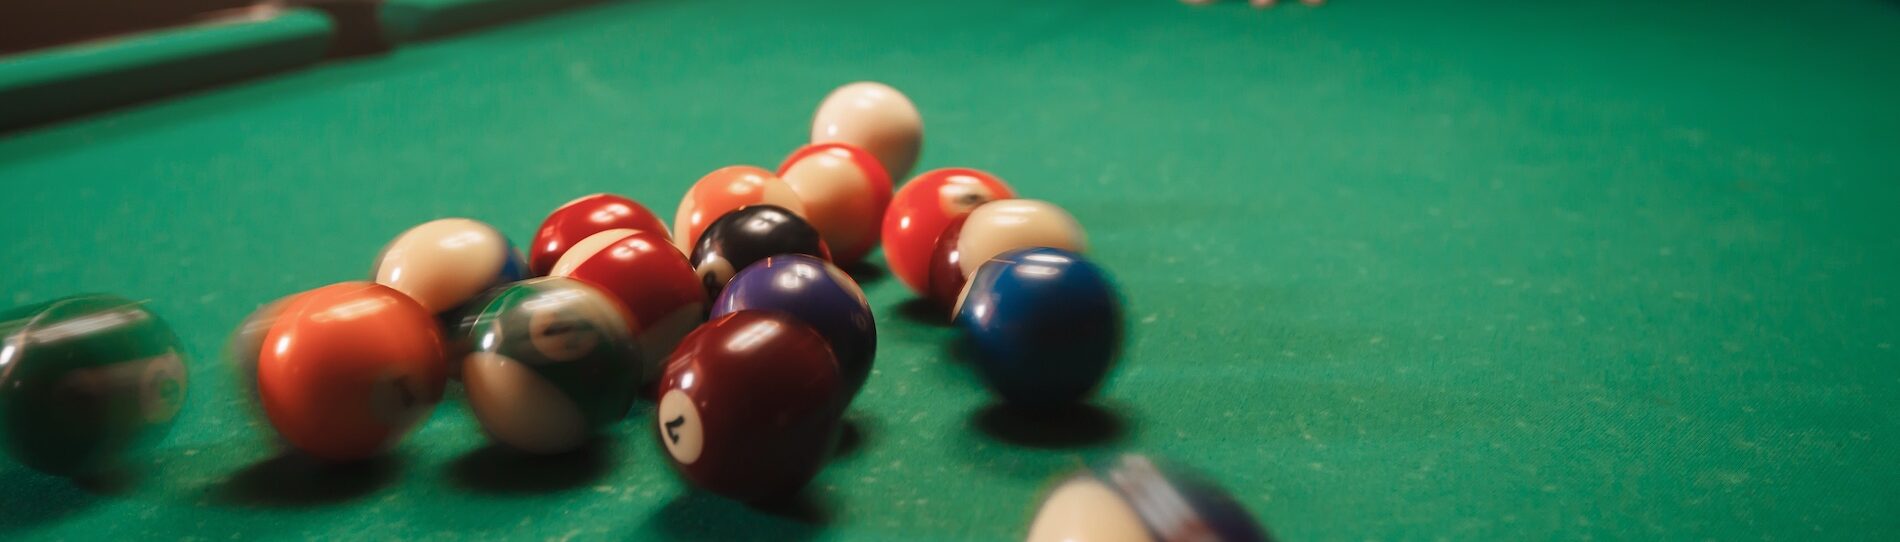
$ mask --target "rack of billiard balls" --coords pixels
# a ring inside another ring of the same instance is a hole
[[[965,167],[926,171],[893,190],[893,179],[908,174],[921,148],[922,120],[908,98],[882,83],[857,83],[837,89],[818,107],[810,144],[793,152],[775,171],[749,166],[722,167],[697,180],[683,197],[670,228],[645,205],[605,192],[576,199],[550,212],[523,253],[498,228],[467,218],[436,219],[399,233],[377,256],[369,279],[322,286],[265,304],[239,324],[228,351],[234,366],[281,443],[320,461],[349,462],[383,455],[431,413],[454,378],[465,386],[468,406],[492,441],[532,455],[577,450],[642,399],[656,402],[654,432],[681,477],[704,490],[741,501],[773,500],[798,492],[825,464],[847,406],[871,376],[877,343],[874,316],[857,282],[839,266],[855,264],[881,244],[892,274],[962,328],[972,364],[989,388],[1013,409],[1032,412],[1085,402],[1113,368],[1122,341],[1120,297],[1106,272],[1083,256],[1087,241],[1078,220],[1055,204],[1024,198],[996,175]],[[0,314],[0,383],[33,383],[0,387],[0,414],[11,451],[29,466],[63,475],[95,471],[161,435],[182,404],[186,376],[176,337],[140,304],[111,296],[80,296]],[[1076,495],[1109,495],[1103,488],[1071,481],[1052,493],[1032,532],[1057,532]],[[85,433],[46,431],[45,423],[89,428]],[[62,399],[88,408],[45,408]]]

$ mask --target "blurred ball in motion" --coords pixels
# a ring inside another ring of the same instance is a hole
[[[1030,542],[1103,541],[1151,542],[1201,541],[1214,542],[1249,542],[1270,540],[1270,536],[1232,496],[1218,486],[1182,467],[1162,465],[1142,455],[1124,455],[1106,468],[1072,476],[1051,490],[1042,502],[1025,538]]]
[[[430,311],[410,297],[384,285],[363,282],[348,282],[322,287],[287,298],[274,311],[275,317],[260,341],[255,368],[258,397],[272,426],[289,444],[315,458],[330,461],[350,461],[371,458],[392,447],[425,418],[442,398],[447,373],[441,334]]]
[[[645,367],[629,330],[629,316],[618,301],[588,284],[567,278],[547,277],[518,283],[503,290],[483,311],[474,326],[476,348],[465,363],[465,383],[470,406],[486,433],[498,442],[529,453],[550,454],[574,450],[589,441],[598,429],[622,418],[633,403]]]
[[[27,466],[53,475],[87,477],[130,465],[127,457],[147,450],[164,437],[184,403],[187,386],[186,359],[179,341],[168,325],[137,302],[110,295],[90,294],[74,296],[0,312],[0,403],[0,440],[12,457]]]

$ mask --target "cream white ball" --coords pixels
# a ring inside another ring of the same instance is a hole
[[[916,162],[921,149],[923,129],[921,116],[911,100],[895,88],[876,82],[857,82],[842,86],[830,93],[821,103],[814,118],[811,137],[811,143],[842,142],[862,148],[876,156],[892,179],[906,178]]]

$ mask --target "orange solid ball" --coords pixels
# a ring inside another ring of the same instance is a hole
[[[771,172],[754,166],[728,166],[709,173],[697,181],[683,198],[675,217],[673,233],[675,246],[683,255],[691,253],[700,236],[711,223],[727,213],[748,205],[768,204],[782,207],[802,217],[806,217],[806,209],[791,186]]]
[[[364,282],[348,282],[318,288],[289,298],[262,342],[257,368],[258,395],[270,423],[288,443],[315,458],[332,461],[350,461],[373,457],[392,447],[431,412],[442,397],[447,375],[443,343],[433,313],[409,297],[386,286]]]

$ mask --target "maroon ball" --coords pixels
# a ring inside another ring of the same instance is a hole
[[[846,392],[834,353],[819,332],[785,313],[747,310],[715,318],[688,335],[665,363],[656,420],[660,441],[675,469],[694,486],[736,500],[750,502],[790,496],[809,482],[824,465],[839,427]]]
[[[967,280],[960,266],[960,257],[958,246],[962,230],[969,216],[965,214],[953,218],[939,235],[929,261],[927,295],[928,299],[947,311],[953,307]]]

